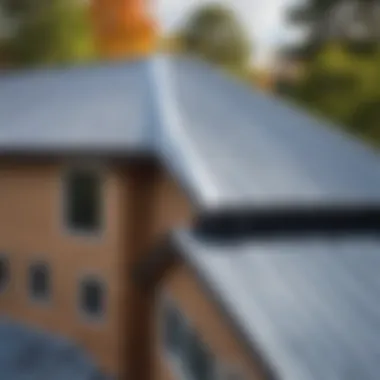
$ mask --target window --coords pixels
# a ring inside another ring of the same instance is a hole
[[[1,257],[0,260],[0,292],[4,291],[8,284],[10,275],[9,266],[9,262],[7,258],[3,257]]]
[[[81,308],[87,316],[92,317],[98,318],[103,316],[104,312],[105,294],[104,287],[102,282],[96,279],[87,279],[82,282],[81,286],[80,295],[80,306]]]
[[[89,170],[82,169],[71,171],[66,179],[66,221],[70,229],[78,231],[89,232],[97,231],[100,227],[100,213],[101,209],[100,204],[100,185],[101,180],[98,173],[94,170]]]
[[[187,361],[186,359],[187,368],[190,374],[192,379],[201,380],[212,380],[215,378],[214,373],[214,359],[212,355],[207,348],[201,341],[194,330],[189,337],[187,353]]]
[[[185,344],[186,336],[186,327],[184,319],[177,308],[171,302],[167,302],[165,313],[165,320],[164,335],[165,343],[166,347],[171,354],[179,354],[183,348]]]
[[[41,301],[45,301],[49,299],[50,295],[50,277],[49,268],[46,263],[39,263],[31,265],[29,272],[29,289],[31,298],[35,300]]]
[[[186,374],[185,377],[191,380],[214,380],[216,375],[214,357],[207,347],[203,343],[196,332],[181,313],[179,309],[170,301],[166,301],[163,315],[164,341],[166,350],[170,355],[176,370]]]

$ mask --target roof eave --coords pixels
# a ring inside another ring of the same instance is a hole
[[[50,158],[73,157],[89,157],[112,158],[116,158],[132,160],[142,160],[157,161],[156,155],[152,151],[151,149],[131,148],[104,148],[90,147],[66,148],[44,147],[38,147],[34,148],[28,147],[21,147],[13,146],[15,147],[3,148],[0,149],[0,157],[7,158],[18,158],[23,159],[44,158],[46,159]]]

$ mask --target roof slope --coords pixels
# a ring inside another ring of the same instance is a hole
[[[119,151],[123,152],[151,148],[151,136],[149,114],[146,110],[148,87],[146,83],[147,64],[144,60],[127,63],[112,63],[62,69],[37,70],[18,74],[5,74],[0,77],[0,151],[49,152],[83,151],[90,150],[114,152]]]
[[[184,230],[176,234],[176,241],[186,259],[196,270],[212,291],[221,301],[224,307],[252,346],[258,349],[264,359],[280,380],[378,380],[380,371],[380,310],[379,305],[380,283],[379,271],[380,263],[380,239],[376,236],[329,238],[293,238],[230,244],[213,242],[203,242]]]
[[[380,200],[380,166],[379,156],[358,141],[304,114],[299,110],[281,103],[276,99],[232,81],[223,76],[211,67],[189,60],[171,61],[171,72],[173,72],[173,87],[188,137],[196,148],[199,161],[203,163],[203,171],[207,173],[208,181],[205,186],[197,188],[202,197],[208,191],[210,182],[215,190],[215,199],[226,205],[244,205],[249,203],[257,207],[310,203],[342,203]]]
[[[355,203],[380,203],[380,157],[361,143],[270,97],[254,91],[227,78],[208,65],[189,59],[160,56],[132,62],[32,72],[19,75],[0,75],[0,152],[42,152],[64,153],[72,151],[82,153],[89,151],[125,154],[147,152],[155,154],[171,170],[202,208],[217,208],[221,206],[245,206],[249,204],[257,208],[280,205]]]

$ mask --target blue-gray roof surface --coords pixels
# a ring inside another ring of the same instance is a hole
[[[359,141],[340,132],[288,105],[272,97],[228,79],[212,68],[194,61],[180,59],[171,63],[173,89],[188,136],[197,150],[198,160],[203,163],[203,171],[207,172],[205,186],[197,190],[203,195],[212,186],[215,190],[215,198],[226,204],[253,204],[257,207],[306,203],[342,203],[380,200],[380,164],[379,155]]]
[[[11,151],[57,152],[93,150],[122,153],[147,151],[157,155],[185,186],[201,206],[207,208],[250,204],[256,207],[311,203],[346,203],[351,202],[376,203],[380,202],[380,164],[379,155],[358,141],[339,132],[287,105],[235,82],[209,66],[194,60],[181,57],[154,56],[143,60],[65,69],[38,70],[27,73],[0,76],[0,152]]]
[[[380,371],[380,275],[380,240],[378,236],[334,238],[295,238],[250,242],[229,245],[201,241],[186,231],[179,231],[176,235],[176,241],[186,258],[224,305],[250,343],[255,346],[280,380],[378,380]]]
[[[77,347],[68,341],[30,328],[3,318],[0,321],[0,378],[6,380],[92,380],[99,379],[106,380],[110,378],[100,372],[89,357]]]
[[[50,69],[0,75],[0,152],[16,150],[31,151],[62,151],[94,149],[100,150],[131,150],[151,148],[151,129],[149,115],[146,111],[146,101],[149,91],[146,81],[146,62],[142,60],[128,63],[95,64],[90,66]]]

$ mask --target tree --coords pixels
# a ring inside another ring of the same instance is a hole
[[[306,26],[309,32],[305,43],[288,51],[291,55],[300,57],[303,62],[304,74],[301,80],[292,87],[291,96],[307,108],[330,119],[348,130],[352,133],[360,136],[380,146],[380,51],[379,47],[380,39],[380,0],[309,0],[306,4],[295,9],[291,14],[293,22]]]
[[[158,38],[157,28],[152,18],[150,17],[148,4],[147,0],[92,0],[91,7],[94,30],[94,34],[98,49],[102,55],[108,58],[120,58],[145,55],[150,54],[155,50]]]
[[[3,0],[3,6],[7,14],[17,26],[12,34],[3,43],[3,49],[10,64],[17,66],[42,64],[61,63],[91,59],[94,55],[90,25],[87,16],[87,8],[77,1],[65,0]]]
[[[307,64],[307,74],[297,87],[296,98],[300,103],[313,111],[326,117],[344,127],[351,132],[380,145],[380,58],[380,53],[364,56],[358,55],[346,49],[340,44],[326,46],[318,52],[312,62]]]
[[[307,35],[305,43],[298,47],[299,52],[307,59],[312,59],[317,53],[319,49],[323,48],[325,43],[336,42],[343,43],[347,49],[359,53],[372,53],[378,46],[380,39],[380,0],[311,0],[301,5],[292,8],[289,13],[289,20],[294,24],[306,27]]]
[[[247,36],[236,16],[231,10],[220,5],[213,5],[207,5],[199,9],[192,15],[182,31],[181,35],[183,40],[183,44],[184,50],[191,54],[197,55],[207,60],[230,68],[234,71],[240,71],[248,62],[250,55],[250,44]]]

